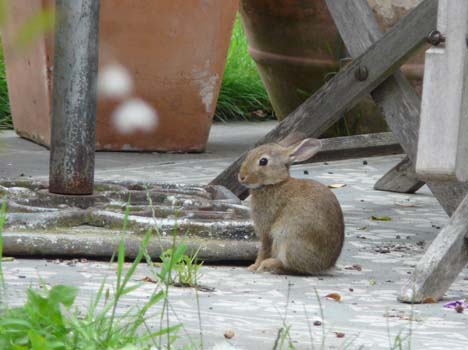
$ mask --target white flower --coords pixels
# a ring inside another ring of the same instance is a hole
[[[98,92],[101,97],[110,98],[124,98],[131,95],[133,90],[133,80],[129,72],[126,68],[121,65],[117,64],[109,64],[101,69],[99,73],[98,80]]]
[[[141,99],[135,98],[127,100],[117,107],[113,114],[113,122],[118,131],[123,134],[129,134],[139,130],[145,132],[149,132],[156,128],[158,124],[158,117],[155,109]]]

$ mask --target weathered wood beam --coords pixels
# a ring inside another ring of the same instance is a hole
[[[291,141],[306,137],[318,137],[339,119],[346,110],[352,107],[389,77],[425,39],[427,35],[435,26],[437,4],[436,0],[426,0],[404,18],[363,54],[355,60],[308,99],[261,140],[256,145],[283,140],[287,138]],[[245,155],[245,153],[213,180],[212,184],[224,185],[240,197],[246,197],[246,189],[237,182],[237,174]],[[348,12],[347,16],[359,18],[361,13]],[[355,2],[339,0],[335,3],[343,4]],[[367,74],[362,74],[359,81],[356,72],[367,72]],[[415,135],[416,129],[411,133]]]
[[[468,104],[468,56],[466,39],[468,34],[468,0],[439,0],[438,21],[438,28],[445,37],[445,44],[432,47],[425,53],[424,79],[418,140],[418,153],[415,168],[418,174],[425,179],[450,180],[463,182],[468,181],[468,119],[465,114]]]
[[[374,186],[374,189],[377,190],[394,192],[403,193],[414,193],[418,190],[423,186],[424,186],[425,182],[419,179],[414,170],[413,164],[407,156],[404,159],[389,171],[380,179],[377,182]]]
[[[335,160],[350,159],[350,158],[378,156],[396,154],[402,153],[403,151],[399,143],[391,132],[384,132],[380,133],[376,133],[339,137],[321,139],[322,143],[322,148],[318,154],[304,163],[311,163]]]
[[[414,193],[424,186],[425,182],[420,179],[416,173],[413,164],[406,156],[402,161],[388,171],[383,177],[378,180],[374,186],[375,190],[403,193]]]
[[[424,302],[426,298],[431,298],[435,300],[441,299],[452,283],[468,262],[468,246],[467,242],[468,228],[468,195],[462,202],[451,218],[449,223],[437,236],[427,250],[423,257],[418,263],[412,276],[408,282],[402,289],[398,299],[403,302],[414,303]]]
[[[419,118],[421,101],[409,82],[399,70],[371,93],[376,103],[381,109],[386,119],[388,125],[412,162],[415,163],[417,144],[417,134],[419,126]],[[375,47],[374,41],[382,42],[388,33],[383,36],[372,12],[366,0],[326,0],[327,5],[350,55],[356,57]],[[464,197],[468,190],[468,185],[455,182],[431,182],[427,184],[446,212],[451,215]],[[421,20],[426,21],[423,33],[417,34],[422,36],[422,41],[427,34],[436,28],[437,6],[437,0],[425,0],[401,21],[404,21],[424,11],[427,17]],[[416,30],[416,21],[412,30]],[[393,48],[387,47],[388,51]],[[393,29],[402,30],[395,27]]]

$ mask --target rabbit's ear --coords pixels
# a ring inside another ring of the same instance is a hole
[[[292,163],[301,162],[306,160],[310,158],[316,154],[321,149],[322,145],[321,140],[310,138],[308,138],[303,140],[299,143],[290,147],[289,148],[289,162]]]

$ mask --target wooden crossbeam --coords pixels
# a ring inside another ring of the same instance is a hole
[[[367,39],[370,43],[363,41],[362,45],[364,53],[328,82],[285,119],[273,130],[260,140],[256,145],[272,142],[277,142],[288,138],[290,142],[306,137],[318,137],[332,125],[341,118],[344,112],[358,103],[362,98],[370,93],[392,75],[405,60],[425,39],[428,33],[435,28],[437,4],[435,0],[426,0],[406,16],[380,39],[376,41],[381,36],[380,31],[373,31],[374,35]],[[237,174],[245,155],[245,153],[211,182],[226,187],[243,199],[247,194],[246,189],[237,182]],[[356,27],[362,27],[366,30],[354,30],[354,36],[370,35],[371,31],[365,26],[356,25]],[[365,21],[367,18],[360,18],[362,12],[357,13],[347,12],[348,17],[358,21]],[[368,75],[362,82],[355,77],[358,70],[367,71]],[[399,134],[403,135],[402,139],[409,139],[405,130],[408,123],[404,122],[400,126]],[[406,142],[406,147],[401,143],[407,153],[409,148],[414,155],[415,151],[413,143]],[[348,6],[356,1],[346,1],[338,0],[334,6],[343,5]],[[410,137],[416,137],[416,128],[409,128]],[[379,99],[379,94],[373,97]]]
[[[407,156],[404,159],[389,171],[380,179],[377,182],[374,186],[374,189],[384,191],[396,192],[401,193],[414,193],[418,190],[423,186],[424,186],[425,182],[419,179],[414,170],[414,165]]]
[[[359,157],[371,157],[377,155],[390,155],[403,153],[402,149],[399,143],[391,132],[384,132],[380,133],[376,133],[339,137],[327,138],[321,139],[322,147],[317,155],[303,163],[311,163],[354,158]]]

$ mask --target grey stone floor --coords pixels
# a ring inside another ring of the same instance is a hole
[[[122,152],[96,152],[96,178],[103,180],[133,180],[158,182],[207,183],[233,160],[274,126],[274,122],[269,121],[258,123],[232,123],[228,124],[216,123],[212,128],[206,152],[197,154],[144,153]],[[26,176],[45,179],[48,173],[49,151],[43,147],[17,137],[13,131],[0,132],[0,178]]]
[[[235,335],[229,342],[236,349],[272,349],[278,329],[285,323],[291,326],[291,337],[296,349],[319,349],[323,340],[327,349],[389,349],[399,334],[405,339],[402,349],[423,349],[468,349],[468,316],[443,307],[443,303],[410,306],[396,302],[397,293],[404,281],[411,276],[412,269],[431,241],[447,221],[447,217],[426,187],[414,195],[407,195],[374,191],[372,187],[375,181],[397,162],[402,156],[390,156],[362,159],[310,164],[293,167],[292,172],[295,177],[313,178],[326,184],[346,184],[334,190],[342,205],[346,223],[346,243],[336,269],[330,276],[314,277],[280,276],[248,273],[244,266],[203,266],[201,284],[215,288],[214,292],[198,292],[201,326],[207,350],[215,344],[226,343],[223,335],[226,330],[233,330]],[[228,126],[215,125],[207,154],[191,155],[170,155],[101,153],[97,155],[97,177],[101,179],[121,179],[203,183],[212,178],[249,144],[251,144],[273,124],[237,124]],[[115,266],[105,262],[88,262],[33,260],[19,259],[4,263],[8,302],[16,306],[24,300],[24,290],[29,286],[37,286],[40,278],[49,284],[70,283],[80,287],[79,303],[84,306],[95,293],[103,277],[108,275],[108,284],[114,281]],[[48,153],[40,147],[15,137],[13,133],[2,133],[0,137],[0,177],[20,175],[46,177]],[[200,325],[195,291],[191,289],[172,288],[170,292],[172,309],[171,322],[184,322],[186,332],[194,339],[198,337]],[[448,292],[444,301],[467,298],[468,270],[465,269]],[[147,297],[156,286],[148,282],[124,301],[122,311]],[[132,283],[136,283],[152,271],[141,265]],[[341,302],[325,299],[326,295],[333,292],[341,294]],[[389,216],[391,221],[372,221],[371,216]],[[322,321],[325,337],[321,326],[314,326],[314,321]],[[319,301],[325,316],[321,319]],[[182,341],[189,337],[182,332]],[[335,332],[344,333],[340,339]]]

